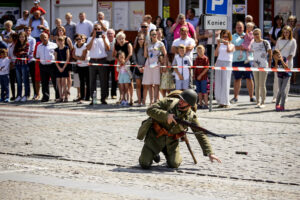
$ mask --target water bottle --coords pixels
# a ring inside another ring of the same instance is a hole
[[[97,96],[96,89],[93,94],[93,98],[92,102],[93,100],[93,105],[96,105],[97,103]]]

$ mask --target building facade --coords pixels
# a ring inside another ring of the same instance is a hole
[[[54,28],[54,24],[55,18],[59,18],[63,19],[63,25],[65,22],[64,17],[66,12],[71,12],[73,15],[73,22],[79,22],[78,16],[80,12],[85,12],[88,20],[95,21],[97,16],[97,12],[101,11],[105,13],[106,18],[115,30],[121,29],[125,30],[129,40],[132,40],[135,35],[144,14],[149,14],[153,17],[160,15],[164,18],[171,17],[176,20],[178,13],[185,13],[188,8],[194,8],[196,12],[197,17],[205,13],[206,0],[121,0],[49,0],[41,0],[41,5],[47,12],[45,17],[51,28]],[[272,25],[272,19],[278,14],[283,15],[285,19],[291,14],[296,15],[299,20],[300,18],[300,0],[228,0],[228,29],[232,30],[236,21],[240,20],[244,21],[244,17],[248,14],[252,15],[257,26],[263,30],[266,36]],[[26,9],[30,10],[33,5],[33,0],[2,0],[0,4],[0,27],[1,29],[5,19],[9,18],[8,15],[12,18],[18,19],[21,16],[22,10]]]

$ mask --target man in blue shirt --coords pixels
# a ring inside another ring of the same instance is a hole
[[[245,35],[244,30],[244,26],[243,22],[240,21],[236,23],[236,33],[232,35],[234,36],[232,38],[232,42],[235,46],[235,50],[233,56],[233,62],[232,66],[235,67],[251,67],[251,62],[244,62],[247,58],[246,54],[246,50],[240,45],[244,42],[243,36]],[[253,79],[253,75],[251,71],[233,71],[234,79],[235,77],[234,84],[234,97],[230,102],[235,104],[238,100],[238,96],[240,91],[241,85],[241,81],[242,79],[246,79],[246,83],[250,98],[250,102],[256,102],[255,98],[253,96],[254,86]],[[249,52],[249,60],[253,61],[253,53]],[[242,57],[240,57],[240,51],[242,51]]]

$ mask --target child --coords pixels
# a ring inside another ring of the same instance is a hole
[[[129,106],[128,99],[128,90],[131,82],[132,76],[131,72],[128,66],[125,66],[125,53],[122,51],[118,51],[117,56],[118,61],[119,65],[119,74],[118,78],[119,82],[121,97],[121,106]],[[127,94],[127,98],[125,97]]]
[[[2,101],[6,103],[9,102],[9,76],[10,60],[9,60],[7,55],[8,53],[6,49],[0,49],[0,79],[1,91],[1,95],[0,102],[2,102]]]
[[[29,79],[29,75],[28,56],[29,48],[30,46],[25,32],[20,32],[22,33],[19,33],[18,39],[14,48],[13,53],[15,57],[25,59],[23,60],[16,59],[15,62],[16,73],[17,83],[17,97],[14,102],[26,102],[28,97],[29,97],[30,88]],[[25,94],[22,98],[22,90],[23,84],[24,82]]]
[[[175,88],[175,85],[173,79],[172,70],[171,68],[161,67],[161,77],[160,86],[161,92],[163,96],[164,97],[165,97],[167,93],[168,93]],[[164,66],[164,56],[162,55],[158,56],[159,66]]]
[[[249,59],[249,52],[251,45],[251,43],[254,38],[253,34],[253,30],[255,25],[253,22],[248,22],[246,25],[246,33],[244,37],[244,41],[241,45],[244,49],[248,49],[246,51],[246,57],[245,64],[249,63],[250,62]],[[243,57],[243,51],[240,51],[240,54],[238,58],[240,61]]]
[[[278,87],[279,89],[276,100],[276,111],[284,111],[285,109],[285,102],[287,94],[287,93],[286,89],[289,82],[289,80],[291,77],[291,72],[277,72],[278,80]],[[282,57],[280,51],[276,49],[276,50],[273,51],[273,65],[271,65],[275,68],[281,68],[288,69],[287,59],[284,57]],[[279,104],[280,102],[280,106]]]
[[[194,71],[194,78],[196,85],[196,91],[198,94],[199,103],[198,108],[203,109],[208,109],[208,102],[207,85],[207,81],[208,75],[207,77],[208,68],[196,68]],[[194,62],[194,66],[209,66],[209,62],[208,57],[204,55],[205,53],[205,49],[203,45],[199,45],[198,47],[197,45],[197,57]],[[203,98],[204,100],[205,105],[203,105]]]
[[[186,55],[185,56],[186,50],[185,45],[181,44],[178,47],[178,54],[174,58],[172,65],[175,66],[179,66],[179,67],[174,69],[175,78],[176,90],[184,90],[189,88],[190,69],[188,67],[192,65],[192,62],[190,57]]]
[[[57,103],[62,102],[68,102],[67,82],[67,79],[69,75],[68,72],[67,68],[68,64],[66,63],[62,64],[61,62],[60,64],[56,63],[57,70],[56,79],[60,98],[56,100]],[[60,61],[64,61],[69,62],[70,56],[70,52],[69,48],[65,45],[65,38],[61,36],[59,36],[57,40],[58,46],[58,48],[56,48],[54,53],[55,57],[55,60]]]
[[[34,3],[34,7],[31,8],[30,13],[31,14],[32,14],[36,11],[39,10],[41,13],[41,21],[40,25],[43,25],[44,23],[44,17],[42,15],[45,15],[46,13],[46,12],[40,5],[40,0],[35,0]],[[32,27],[32,21],[34,20],[34,16],[33,15],[30,19],[29,23],[29,27]]]

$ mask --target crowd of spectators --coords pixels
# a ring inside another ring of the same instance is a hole
[[[128,41],[124,30],[113,30],[111,25],[105,18],[104,13],[98,12],[96,21],[92,22],[86,18],[86,14],[82,11],[78,17],[78,23],[74,23],[72,13],[65,13],[66,24],[62,25],[62,19],[56,18],[54,27],[51,31],[45,17],[46,11],[39,6],[39,1],[35,1],[35,6],[29,11],[24,9],[22,18],[18,19],[14,31],[12,21],[6,21],[0,39],[0,65],[1,101],[8,102],[26,102],[32,94],[34,100],[49,101],[50,97],[49,80],[52,81],[56,103],[68,102],[72,85],[77,88],[77,97],[73,102],[82,103],[87,100],[92,105],[96,103],[100,95],[101,104],[106,104],[109,96],[122,106],[131,106],[135,103],[139,106],[146,106],[148,92],[150,105],[158,101],[161,96],[165,96],[172,90],[184,90],[195,86],[199,97],[198,108],[203,109],[208,109],[208,92],[207,87],[209,80],[208,69],[191,69],[190,66],[208,66],[212,58],[216,60],[215,66],[229,67],[236,66],[240,67],[279,68],[292,68],[297,66],[297,41],[300,33],[296,26],[297,20],[295,16],[289,16],[286,26],[282,17],[277,15],[274,19],[274,24],[269,33],[269,40],[263,39],[261,30],[254,24],[251,16],[246,16],[245,22],[237,21],[233,34],[228,30],[217,30],[214,44],[216,49],[215,55],[211,55],[211,50],[213,46],[213,36],[212,31],[203,29],[199,18],[195,16],[195,9],[188,9],[186,15],[180,13],[175,20],[171,18],[163,19],[159,16],[153,18],[149,15],[145,15],[134,41]],[[227,108],[233,103],[237,103],[242,81],[245,78],[250,102],[256,103],[258,108],[265,107],[267,72],[215,70],[215,98],[220,108]],[[276,111],[284,110],[286,98],[289,91],[289,84],[296,84],[296,75],[289,73],[275,73],[273,91],[274,96],[273,101],[276,105]],[[234,78],[234,96],[230,101],[229,94],[232,73]],[[77,61],[77,64],[59,63],[48,62],[47,60],[66,61]],[[97,80],[98,76],[100,81],[101,94],[97,95]],[[170,65],[184,67],[174,68],[165,68]],[[134,99],[134,85],[136,89],[137,100]],[[120,98],[117,98],[117,90],[119,86]],[[102,66],[90,65],[89,63],[106,65]],[[42,86],[42,94],[40,97],[40,82]],[[14,88],[17,82],[17,94]],[[32,91],[30,87],[30,79],[32,84]],[[34,58],[41,60],[35,61]]]

